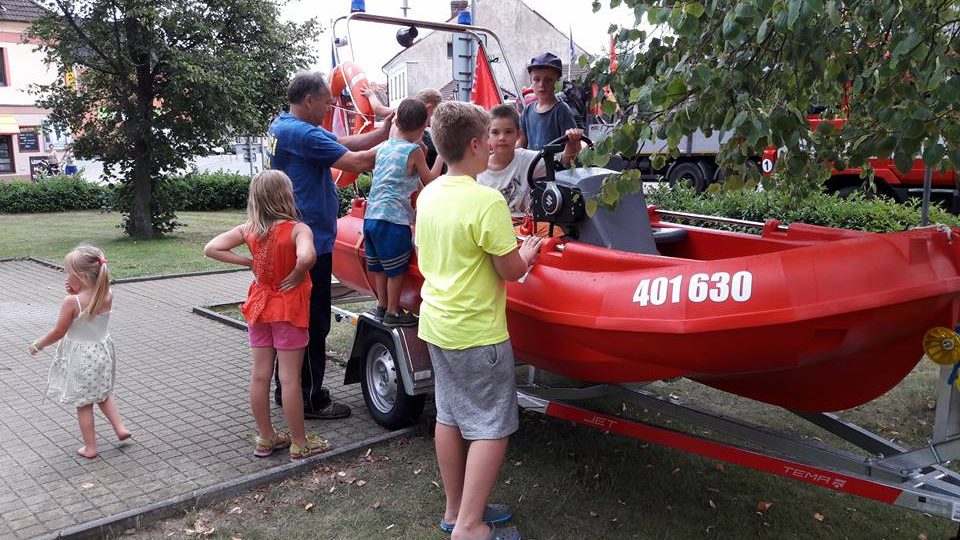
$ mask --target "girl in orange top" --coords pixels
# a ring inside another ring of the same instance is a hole
[[[305,435],[300,375],[305,348],[309,340],[309,304],[311,285],[309,270],[315,261],[312,232],[308,226],[298,221],[291,181],[282,171],[266,169],[251,180],[247,206],[248,221],[212,239],[204,248],[204,255],[220,261],[250,267],[256,277],[249,287],[247,300],[241,308],[247,321],[253,362],[250,390],[251,409],[257,426],[255,457],[267,457],[277,450],[289,447],[291,460],[299,460],[329,449],[329,444],[315,435]],[[275,358],[278,366],[284,412],[290,433],[275,431],[270,418],[269,389]],[[236,254],[232,250],[245,243],[253,257]]]

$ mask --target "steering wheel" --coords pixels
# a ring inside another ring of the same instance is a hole
[[[535,186],[534,174],[539,163],[544,157],[544,150],[541,149],[530,165],[527,172],[527,179],[531,191]],[[565,145],[569,139],[567,135],[563,135],[545,145],[545,147],[555,145]],[[586,143],[589,148],[594,148],[594,143],[587,137],[582,135],[580,139],[582,142]],[[554,160],[553,170],[560,168],[558,160]],[[550,158],[554,158],[558,153],[552,153]]]

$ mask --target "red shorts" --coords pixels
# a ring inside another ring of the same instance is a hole
[[[309,334],[307,329],[293,326],[290,322],[281,322],[255,323],[248,325],[250,347],[270,347],[280,350],[292,350],[305,348],[309,341]]]

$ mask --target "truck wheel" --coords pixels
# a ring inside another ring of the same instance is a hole
[[[868,199],[873,198],[876,194],[870,187],[868,183],[864,182],[864,183],[853,185],[847,185],[840,187],[835,190],[835,194],[840,198],[845,199],[858,192]]]
[[[694,163],[679,163],[672,167],[668,174],[668,181],[671,186],[682,184],[695,189],[697,193],[703,192],[706,188],[708,184],[708,180],[699,166]]]
[[[377,424],[391,430],[399,429],[410,425],[418,419],[424,407],[425,395],[410,396],[405,393],[398,369],[394,343],[389,336],[378,333],[368,339],[367,347],[361,372],[362,376],[361,386],[365,403],[370,414]]]

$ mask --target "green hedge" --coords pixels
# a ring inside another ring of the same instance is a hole
[[[799,203],[792,202],[787,195],[776,192],[759,192],[752,190],[732,190],[698,194],[689,188],[672,188],[664,183],[647,192],[647,202],[663,209],[708,215],[722,216],[760,222],[770,219],[779,219],[785,223],[800,222],[809,224],[876,232],[888,232],[905,230],[920,223],[920,199],[912,199],[905,203],[899,203],[884,197],[866,197],[856,194],[844,199],[828,194],[814,194]],[[960,227],[960,219],[936,206],[930,206],[930,222]],[[696,222],[697,225],[736,230],[738,227]]]
[[[242,209],[246,208],[250,179],[247,175],[222,172],[191,173],[181,177],[169,177],[162,185],[162,189],[166,190],[173,206],[176,210],[199,211],[204,211],[226,209]]]
[[[0,213],[46,213],[79,210],[101,209],[114,210],[117,202],[117,187],[93,184],[72,176],[57,176],[35,182],[24,182],[0,183]],[[206,211],[232,208],[245,209],[249,185],[249,176],[223,172],[209,173],[192,173],[182,176],[167,177],[156,185],[157,199],[175,210]]]
[[[345,215],[349,210],[351,206],[353,198],[356,197],[356,190],[353,185],[338,189],[338,195],[340,208],[339,209],[338,217]],[[365,173],[359,176],[356,183],[359,190],[362,196],[369,194],[372,179],[369,174]]]
[[[112,205],[112,190],[108,187],[89,183],[72,176],[54,176],[35,182],[27,182],[17,181],[9,183],[0,183],[0,213],[39,213],[97,209]]]
[[[912,199],[903,205],[882,197],[865,198],[858,194],[844,200],[825,194],[814,194],[799,204],[791,201],[788,196],[775,192],[759,192],[748,190],[731,190],[699,194],[688,188],[671,188],[664,183],[647,192],[647,202],[664,209],[758,221],[775,218],[787,223],[796,222],[878,232],[903,230],[919,223],[919,199]],[[68,176],[56,176],[33,183],[24,182],[0,183],[0,213],[40,213],[113,208],[116,200],[116,188],[93,184]],[[249,182],[247,175],[217,172],[213,173],[193,173],[164,180],[158,187],[175,210],[207,211],[230,208],[243,209],[246,205]],[[930,213],[930,222],[960,226],[960,218],[933,206]],[[347,211],[356,193],[352,185],[338,190],[341,216]],[[357,180],[361,195],[369,194],[371,179],[366,173]]]

